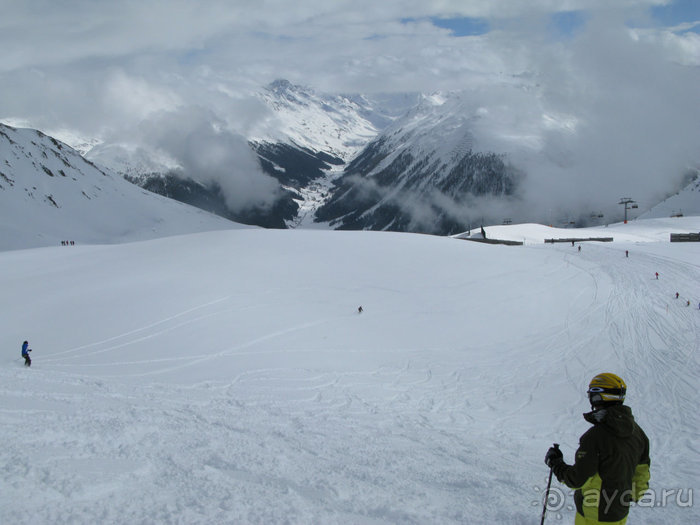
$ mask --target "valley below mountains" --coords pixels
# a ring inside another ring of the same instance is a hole
[[[275,180],[278,187],[274,203],[234,207],[228,204],[224,180],[206,180],[182,167],[163,165],[156,170],[157,162],[142,162],[145,150],[138,148],[139,158],[125,148],[100,147],[85,151],[86,158],[111,168],[142,188],[211,212],[237,222],[269,228],[309,227],[330,229],[407,231],[445,235],[463,231],[476,222],[501,220],[500,210],[490,217],[478,203],[488,198],[503,201],[517,198],[518,179],[524,174],[508,163],[507,155],[475,150],[475,139],[470,129],[471,115],[440,99],[415,93],[376,96],[319,94],[309,88],[278,80],[267,86],[256,95],[274,118],[273,124],[255,129],[245,139],[265,175]]]

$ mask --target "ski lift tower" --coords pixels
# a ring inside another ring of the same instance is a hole
[[[619,203],[617,204],[624,205],[624,224],[627,224],[627,210],[630,208],[638,208],[638,205],[630,198],[621,198]]]

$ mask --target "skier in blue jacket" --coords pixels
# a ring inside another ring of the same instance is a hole
[[[31,366],[31,359],[28,353],[32,351],[32,350],[28,348],[28,341],[24,341],[22,345],[22,356],[25,360],[25,366]]]

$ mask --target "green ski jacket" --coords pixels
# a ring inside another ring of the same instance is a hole
[[[594,424],[580,439],[574,465],[568,465],[562,461],[552,467],[553,472],[559,481],[576,490],[574,496],[577,512],[592,522],[616,522],[625,518],[629,511],[630,501],[639,501],[649,485],[650,473],[649,440],[643,431],[635,421],[630,408],[624,405],[613,405],[594,412],[584,414],[584,418]]]

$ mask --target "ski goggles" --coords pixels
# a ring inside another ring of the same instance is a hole
[[[625,388],[616,388],[594,387],[590,387],[587,392],[589,399],[591,403],[613,401],[624,401],[626,390]]]

